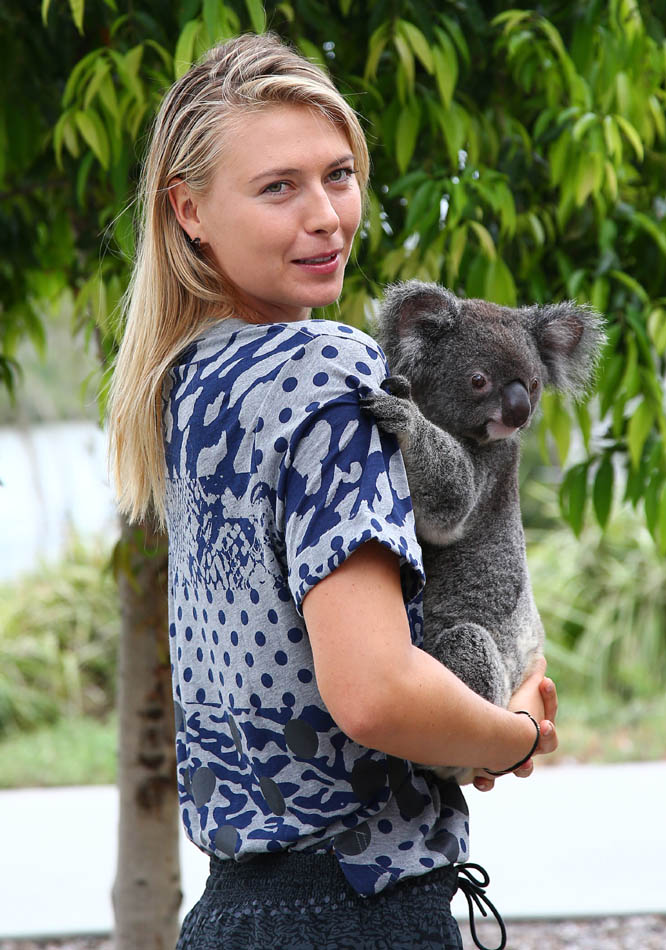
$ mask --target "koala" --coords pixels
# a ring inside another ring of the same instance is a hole
[[[543,652],[544,630],[533,598],[527,566],[518,487],[520,432],[532,421],[544,386],[580,396],[591,382],[604,338],[601,317],[593,310],[570,303],[514,309],[477,299],[462,300],[440,285],[411,281],[389,287],[379,317],[378,337],[394,375],[364,401],[382,429],[396,435],[404,457],[427,580],[424,597],[424,648],[484,698],[504,708]],[[434,770],[442,777],[471,782],[471,770],[443,767]]]

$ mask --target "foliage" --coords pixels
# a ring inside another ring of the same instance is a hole
[[[91,550],[74,539],[61,563],[45,565],[13,586],[4,585],[0,592],[0,735],[14,729],[30,729],[68,716],[86,714],[104,716],[114,707],[116,656],[120,622],[116,586],[110,565],[110,555],[99,547]]]
[[[51,140],[53,128],[58,118],[60,90],[64,71],[72,68],[77,59],[78,51],[71,26],[61,18],[60,26],[47,33],[42,30],[29,6],[17,3],[0,5],[0,55],[6,80],[0,86],[0,382],[12,391],[19,369],[15,356],[19,341],[28,337],[41,352],[45,344],[44,319],[48,317],[49,306],[64,290],[70,278],[75,276],[75,235],[68,207],[67,178],[54,162]]]
[[[647,698],[663,695],[666,687],[666,564],[657,554],[648,531],[637,513],[626,506],[617,511],[604,533],[592,525],[584,529],[580,543],[558,522],[554,490],[534,481],[525,489],[550,517],[550,522],[527,531],[528,559],[535,597],[546,629],[549,670],[562,692],[598,701],[602,698],[624,704],[643,701]]]
[[[154,0],[129,5],[125,0],[43,0],[43,27],[14,0],[8,5],[30,50],[62,48],[60,72],[53,86],[61,97],[59,113],[34,94],[24,122],[31,148],[21,153],[5,129],[10,146],[5,174],[14,231],[46,215],[30,258],[12,267],[3,334],[40,333],[30,296],[42,297],[37,273],[57,275],[77,290],[77,314],[98,329],[104,358],[111,358],[118,332],[117,303],[126,284],[133,247],[131,204],[146,131],[164,88],[210,45],[242,30],[272,28],[329,67],[338,84],[364,118],[373,157],[373,189],[340,306],[342,319],[362,326],[384,283],[416,276],[441,281],[457,292],[512,304],[575,297],[602,310],[608,316],[609,342],[599,374],[599,397],[573,411],[554,395],[544,400],[543,450],[567,462],[574,418],[586,447],[561,484],[562,511],[578,535],[588,509],[605,526],[615,497],[621,493],[635,505],[643,501],[646,522],[662,553],[666,552],[666,425],[662,384],[666,346],[666,299],[663,290],[666,256],[666,196],[662,193],[666,160],[664,4],[622,0],[584,4],[545,2],[531,9],[509,9],[499,3],[374,0],[370,2],[290,0],[262,5],[260,0],[182,0],[165,8]],[[10,375],[12,350],[0,336],[0,373]],[[45,186],[21,195],[21,174],[34,184],[41,174]]]
[[[0,777],[0,788],[14,788],[114,784],[116,777],[117,722],[115,715],[103,720],[75,716],[61,719],[52,724],[39,727],[29,732],[12,732],[0,740],[0,754],[3,760],[3,768]]]
[[[25,426],[36,423],[86,419],[94,423],[98,418],[95,390],[99,375],[99,362],[95,354],[87,347],[83,331],[72,333],[72,314],[73,306],[71,294],[63,293],[57,307],[55,301],[44,327],[45,343],[43,352],[37,352],[26,338],[18,342],[15,354],[22,371],[15,385],[14,398],[0,385],[0,426],[15,425]]]
[[[664,756],[664,731],[663,724],[666,719],[666,699],[662,694],[621,704],[613,694],[601,694],[591,697],[585,694],[560,691],[557,726],[559,742],[558,750],[538,763],[547,766],[562,763],[610,763],[660,761]]]

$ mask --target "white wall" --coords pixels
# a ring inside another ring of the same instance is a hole
[[[83,538],[106,533],[111,541],[118,532],[107,472],[105,435],[98,426],[88,422],[63,422],[36,425],[24,430],[12,427],[0,427],[0,580],[10,580],[36,566],[41,558],[57,559],[72,528]]]

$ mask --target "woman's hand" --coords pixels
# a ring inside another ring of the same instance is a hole
[[[525,709],[539,722],[540,740],[534,754],[549,754],[557,749],[558,741],[555,725],[558,705],[557,692],[554,682],[545,676],[546,660],[541,658],[533,672],[512,696],[508,708],[513,711]],[[495,779],[480,768],[476,773],[473,783],[479,791],[489,791],[494,787]],[[532,757],[519,769],[515,770],[513,774],[521,778],[532,775],[534,765]]]

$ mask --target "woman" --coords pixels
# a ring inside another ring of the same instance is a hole
[[[402,458],[394,440],[381,434],[358,400],[389,375],[383,355],[371,338],[347,326],[310,319],[310,311],[337,300],[359,220],[368,173],[367,147],[357,118],[324,73],[271,36],[244,36],[215,48],[171,88],[158,115],[142,179],[143,228],[111,400],[112,455],[121,508],[135,520],[153,511],[169,529],[170,625],[182,818],[190,838],[212,856],[207,892],[183,924],[180,948],[459,947],[460,937],[448,904],[459,880],[454,866],[468,857],[467,808],[459,788],[412,764],[456,764],[479,768],[478,788],[493,787],[487,769],[530,774],[532,753],[555,749],[556,690],[541,668],[514,696],[511,712],[491,706],[420,649],[423,572]]]

